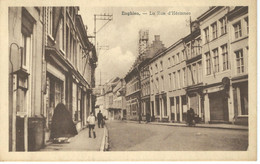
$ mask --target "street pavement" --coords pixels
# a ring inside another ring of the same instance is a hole
[[[109,133],[109,151],[243,151],[247,150],[248,144],[248,130],[241,130],[213,128],[205,128],[177,126],[165,126],[153,124],[142,124],[134,123],[123,121],[109,121],[107,125]]]
[[[39,151],[100,151],[100,149],[104,133],[104,128],[98,128],[97,124],[95,127],[96,134],[96,138],[94,140],[93,136],[93,132],[91,135],[92,135],[92,138],[89,138],[89,129],[87,128],[84,129],[79,132],[78,135],[75,136],[69,139],[69,143],[52,143],[48,145],[44,148]]]

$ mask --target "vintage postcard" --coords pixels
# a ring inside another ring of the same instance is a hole
[[[103,1],[32,1],[26,0],[22,2],[2,0],[0,13],[2,26],[1,31],[1,88],[1,138],[0,161],[7,161],[256,161],[257,153],[256,66],[256,0],[242,1],[208,1],[204,0],[194,1],[183,0],[165,1],[121,1],[117,0]]]

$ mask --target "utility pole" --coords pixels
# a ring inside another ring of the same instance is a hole
[[[95,44],[95,48],[97,45],[97,33],[111,21],[113,20],[113,14],[95,14],[94,17],[94,34]],[[97,20],[101,20],[106,21],[97,31],[96,25],[96,22]]]

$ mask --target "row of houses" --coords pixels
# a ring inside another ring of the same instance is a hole
[[[125,87],[125,83],[124,79],[120,79],[119,77],[116,77],[111,79],[103,85],[96,88],[97,92],[96,93],[97,97],[96,106],[95,110],[96,114],[100,111],[105,119],[114,120],[118,120],[125,119],[126,117],[126,112]]]
[[[82,129],[86,124],[86,119],[90,112],[94,110],[95,97],[92,93],[92,90],[95,86],[95,79],[94,75],[97,61],[97,57],[95,47],[88,39],[87,28],[84,24],[81,15],[78,14],[80,7],[10,7],[8,13],[9,27],[8,25],[9,33],[9,91],[9,151],[32,151],[40,149],[50,138],[52,118],[56,104],[63,102],[69,111],[78,131]]]
[[[153,43],[144,53],[140,53],[134,64],[124,78],[126,85],[126,118],[130,120],[138,120],[141,115],[143,120],[147,114],[151,115],[152,121],[183,122],[186,120],[187,110],[194,109],[197,122],[210,123],[218,122],[227,123],[248,124],[248,51],[249,47],[248,42],[249,32],[248,7],[227,7],[219,6],[217,7],[211,7],[194,21],[190,22],[190,34],[180,39],[167,48],[165,48],[161,41],[159,36],[155,36]]]

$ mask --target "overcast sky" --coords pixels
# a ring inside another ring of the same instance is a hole
[[[117,76],[123,78],[129,70],[138,54],[137,47],[138,49],[138,31],[141,29],[149,29],[149,44],[154,40],[154,35],[160,35],[160,38],[167,48],[168,47],[181,38],[189,34],[189,28],[188,24],[190,16],[193,21],[195,19],[209,8],[208,6],[202,7],[156,7],[131,7],[123,8],[119,7],[111,8],[113,7],[105,8],[94,8],[82,7],[80,6],[79,14],[81,14],[83,19],[84,24],[88,26],[88,35],[94,35],[94,14],[113,14],[113,19],[97,33],[97,43],[101,46],[109,46],[109,50],[104,50],[98,51],[98,65],[96,71],[96,85],[100,85],[100,71],[101,73],[101,82],[102,84],[112,78]],[[150,11],[155,12],[159,11],[162,12],[174,11],[181,12],[190,12],[192,15],[144,15],[122,15],[122,11],[127,12],[138,12],[142,13],[145,12],[149,13]],[[106,21],[97,20],[97,32]]]

